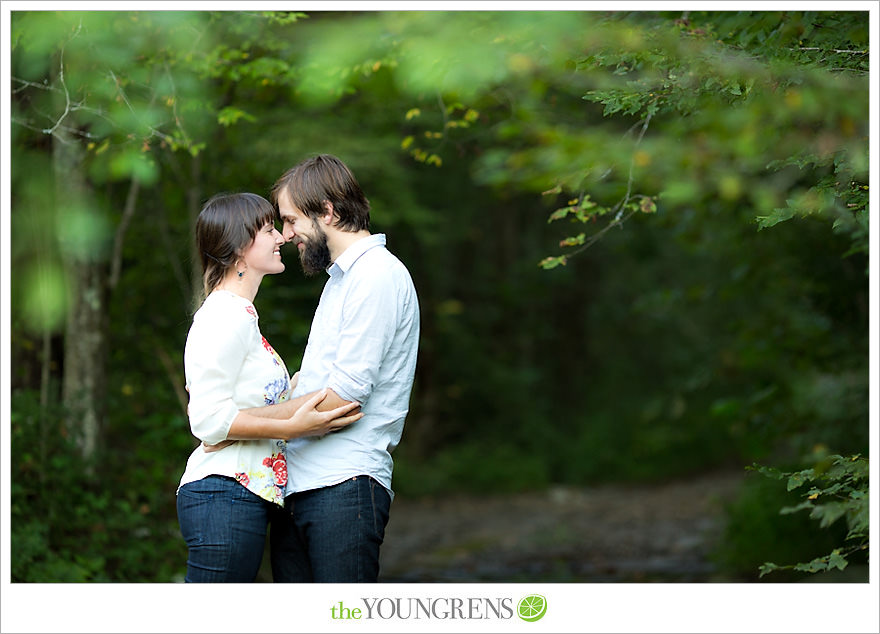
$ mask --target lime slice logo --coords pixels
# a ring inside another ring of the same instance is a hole
[[[518,615],[523,621],[532,622],[540,620],[545,614],[547,609],[547,603],[545,597],[538,595],[529,595],[520,600],[518,607]]]

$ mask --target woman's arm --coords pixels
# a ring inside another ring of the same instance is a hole
[[[331,391],[326,389],[291,400],[302,402],[290,417],[281,419],[262,415],[264,411],[277,406],[269,406],[239,411],[230,427],[227,439],[237,440],[263,438],[272,439],[288,439],[311,436],[322,436],[345,427],[363,416],[362,412],[351,413],[359,404],[352,402],[343,403],[332,408],[319,407],[328,397]]]
[[[193,435],[206,444],[223,442],[227,437],[230,426],[239,410],[233,398],[237,379],[248,352],[250,334],[254,326],[251,315],[243,310],[237,310],[227,302],[207,300],[195,316],[184,348],[184,364],[189,401],[187,413]]]
[[[325,388],[324,390],[316,391],[279,403],[271,405],[244,409],[239,412],[259,417],[275,419],[291,419],[299,409],[311,399],[322,392],[326,392],[326,397],[318,401],[316,409],[322,412],[336,409],[354,403],[354,408],[359,407],[359,403],[342,399],[332,388]]]
[[[230,426],[227,439],[212,445],[203,442],[203,450],[208,453],[222,449],[236,441],[261,438],[276,439],[288,439],[310,436],[322,436],[339,430],[358,420],[363,416],[358,403],[342,401],[332,390],[326,389],[286,401],[276,405],[240,410]],[[282,415],[287,408],[281,407],[291,403],[300,403],[289,418],[274,418],[260,415],[271,409],[275,415]],[[331,409],[326,408],[335,403],[337,405]]]

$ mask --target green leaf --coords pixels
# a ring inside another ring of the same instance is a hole
[[[754,463],[746,468],[747,471],[754,471],[772,479],[781,480],[789,476],[789,474],[783,472],[776,468],[761,465]]]
[[[586,236],[585,233],[581,233],[576,236],[566,238],[560,242],[560,247],[566,247],[579,246],[584,244]]]
[[[757,216],[756,219],[759,229],[763,229],[772,227],[781,222],[787,221],[794,217],[795,213],[791,207],[787,207],[785,208],[777,208],[773,210],[773,213],[765,216]]]
[[[19,266],[17,274],[23,281],[24,296],[17,308],[25,315],[25,326],[33,332],[56,331],[62,330],[66,313],[68,297],[67,282],[61,264],[46,258],[42,258],[33,264],[28,262],[23,272]]]
[[[792,514],[799,511],[814,508],[814,504],[810,501],[806,501],[794,506],[788,506],[784,507],[780,510],[780,514],[785,515]]]
[[[559,209],[555,211],[549,216],[548,220],[548,224],[553,221],[565,218],[569,213],[573,211],[573,207],[565,207]]]
[[[829,526],[845,515],[849,507],[849,502],[833,502],[816,506],[815,505],[809,517],[820,520],[820,527],[825,528]]]
[[[566,256],[560,256],[552,257],[553,256],[542,259],[538,265],[542,268],[546,270],[552,269],[558,266],[567,264],[567,260]]]
[[[222,109],[218,114],[218,122],[225,127],[228,127],[243,119],[250,122],[255,122],[257,118],[240,109],[230,106]]]
[[[814,573],[827,571],[828,567],[828,562],[826,557],[819,557],[808,563],[799,563],[794,566],[794,570],[798,571]]]
[[[847,559],[841,555],[839,549],[835,549],[829,557],[828,568],[836,568],[840,570],[844,570],[848,564]]]
[[[791,491],[803,485],[804,483],[813,479],[814,473],[813,469],[807,469],[800,472],[790,474],[787,485],[787,490]]]

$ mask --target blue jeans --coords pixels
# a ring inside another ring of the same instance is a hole
[[[389,514],[391,499],[387,490],[373,478],[363,475],[348,479],[336,485],[289,495],[284,509],[273,512],[270,531],[271,559],[274,582],[303,582],[358,583],[377,582],[379,571],[379,550],[382,543]]]
[[[253,582],[259,570],[265,546],[271,508],[275,505],[257,496],[232,478],[215,475],[182,485],[177,494],[177,512],[182,535],[188,547],[186,582]]]

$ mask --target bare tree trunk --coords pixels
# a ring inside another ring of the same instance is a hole
[[[38,421],[39,439],[39,455],[43,456],[47,455],[46,451],[48,418],[48,409],[50,398],[51,360],[51,343],[52,333],[48,328],[44,328],[43,333],[41,367],[40,394],[40,412]],[[46,475],[43,469],[39,469],[39,480],[40,488],[45,491],[46,481]]]
[[[65,414],[65,427],[78,444],[84,457],[88,459],[95,455],[102,426],[104,396],[106,384],[106,361],[105,357],[107,276],[107,265],[93,254],[85,253],[73,246],[61,250],[68,276],[69,298],[65,336],[62,398]],[[61,131],[56,131],[53,137],[53,167],[60,224],[63,228],[64,208],[89,204],[89,188],[82,173],[83,153],[81,145]]]
[[[192,310],[195,311],[198,307],[198,303],[203,291],[203,286],[201,266],[201,258],[197,248],[195,239],[196,233],[196,225],[202,204],[201,169],[201,162],[200,155],[193,157],[191,162],[190,185],[187,189],[187,200],[190,225],[191,282],[192,294]]]

